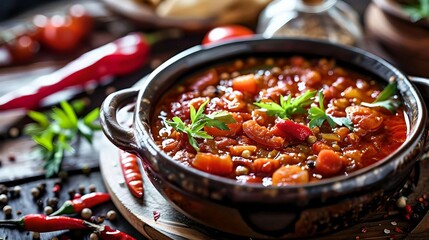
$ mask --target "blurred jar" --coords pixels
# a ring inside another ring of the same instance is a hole
[[[357,46],[361,44],[362,32],[359,22],[358,14],[348,5],[342,1],[332,0],[275,0],[266,7],[259,17],[257,32],[268,38],[275,36],[288,36],[313,38],[327,40],[331,42]]]

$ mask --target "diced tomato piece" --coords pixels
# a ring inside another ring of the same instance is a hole
[[[276,127],[287,135],[291,136],[295,139],[301,141],[303,141],[313,134],[310,128],[304,125],[294,122],[290,120],[281,120],[276,123]]]
[[[280,167],[280,163],[279,160],[270,158],[257,158],[253,163],[255,172],[258,173],[272,173]]]
[[[209,127],[205,126],[204,129],[209,135],[217,137],[229,137],[234,136],[239,132],[240,132],[242,128],[243,118],[240,114],[235,113],[231,113],[236,122],[234,123],[227,124],[227,128],[228,126],[229,130],[222,130],[215,127]]]
[[[309,175],[307,170],[305,170],[301,169],[301,167],[294,165],[287,165],[289,166],[285,166],[281,167],[274,172],[272,176],[272,185],[276,186],[280,186],[298,184],[308,183],[309,181]]]
[[[233,89],[238,91],[245,92],[252,94],[256,94],[257,92],[257,82],[255,78],[254,74],[247,74],[249,75],[245,75],[237,77],[232,80],[232,87]]]
[[[210,153],[206,153],[198,152],[192,162],[192,165],[196,168],[203,171],[214,174],[220,175],[224,175],[232,173],[233,169],[233,162],[230,156],[231,155],[217,155]]]
[[[337,174],[341,170],[343,166],[343,162],[339,155],[332,150],[331,150],[324,149],[319,152],[316,162],[315,171],[320,174],[324,176],[331,176]]]
[[[283,138],[270,134],[270,131],[265,127],[259,125],[256,121],[252,120],[245,121],[242,126],[244,133],[251,139],[265,146],[266,146],[277,149],[282,147],[285,141]]]

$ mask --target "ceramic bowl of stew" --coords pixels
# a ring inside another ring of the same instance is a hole
[[[264,239],[275,238],[300,238],[326,233],[352,225],[385,201],[403,185],[425,148],[427,128],[427,110],[420,92],[428,89],[426,80],[413,80],[382,59],[362,50],[320,41],[291,38],[276,38],[270,39],[254,38],[209,46],[196,46],[173,57],[151,73],[142,86],[119,91],[107,97],[101,109],[101,118],[103,130],[108,139],[118,147],[139,156],[148,175],[156,189],[178,210],[192,219],[212,228],[239,236]],[[116,114],[123,105],[135,101],[136,106],[132,128],[121,126],[117,121]]]

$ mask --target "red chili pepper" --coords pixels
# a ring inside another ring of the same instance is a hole
[[[81,198],[74,199],[72,200],[68,200],[56,211],[49,216],[54,216],[62,214],[67,214],[78,213],[82,211],[82,209],[86,208],[90,208],[107,201],[110,200],[110,195],[106,193],[96,192],[95,193],[91,193],[83,195]]]
[[[136,239],[132,237],[125,233],[111,228],[111,227],[105,225],[100,228],[99,227],[98,233],[100,237],[100,239],[107,240],[132,240]]]
[[[47,216],[40,214],[29,214],[20,219],[8,220],[0,220],[0,226],[12,226],[19,227],[27,231],[42,232],[49,232],[61,230],[79,230],[90,229],[98,233],[101,239],[106,240],[132,240],[136,239],[132,237],[123,232],[111,228],[111,227],[104,225],[98,225],[81,219],[73,218],[62,216]]]
[[[30,214],[25,216],[20,219],[14,220],[0,220],[0,226],[16,226],[28,231],[43,232],[48,232],[61,230],[76,229],[88,229],[88,226],[84,224],[84,220],[80,219],[61,216],[47,216],[40,214]]]
[[[51,74],[38,78],[30,84],[0,97],[0,110],[5,110],[19,108],[33,109],[39,106],[42,99],[52,94],[70,87],[83,87],[88,81],[101,81],[107,76],[115,76],[127,74],[138,69],[147,61],[149,53],[149,43],[142,34],[136,33],[130,33],[130,34],[115,41],[107,44],[91,51],[71,62],[64,67]]]
[[[290,120],[282,120],[278,122],[277,122],[275,126],[282,132],[286,135],[287,135],[297,140],[302,141],[306,140],[307,137],[313,134],[310,128],[304,125],[294,122]]]
[[[135,197],[139,198],[143,197],[144,188],[143,187],[143,179],[140,170],[138,162],[138,158],[133,154],[120,150],[120,163],[122,170],[123,175],[127,184],[128,188]]]

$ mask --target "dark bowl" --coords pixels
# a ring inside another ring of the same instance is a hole
[[[189,217],[212,228],[237,235],[255,238],[299,238],[327,232],[346,227],[360,220],[365,214],[381,204],[393,193],[401,188],[424,149],[426,142],[427,111],[423,99],[407,76],[385,61],[362,50],[319,41],[299,39],[265,39],[256,38],[248,40],[235,41],[209,47],[197,46],[183,52],[170,59],[150,74],[148,78],[139,89],[128,89],[116,92],[108,97],[102,105],[101,116],[103,131],[110,141],[120,148],[138,155],[142,159],[145,170],[158,191],[177,209]],[[296,54],[311,57],[323,57],[336,59],[340,65],[344,65],[377,78],[382,84],[386,84],[390,78],[395,77],[398,83],[398,89],[403,100],[409,120],[409,131],[405,143],[387,158],[371,166],[352,173],[347,176],[341,176],[314,183],[293,186],[269,187],[248,184],[240,185],[233,180],[209,174],[178,163],[157,147],[151,136],[150,127],[153,109],[161,96],[176,80],[199,69],[240,57],[251,56],[291,56]],[[117,112],[124,104],[132,102],[137,95],[137,100],[132,129],[119,125],[115,117]],[[428,86],[424,80],[416,81],[421,90],[427,90]]]

